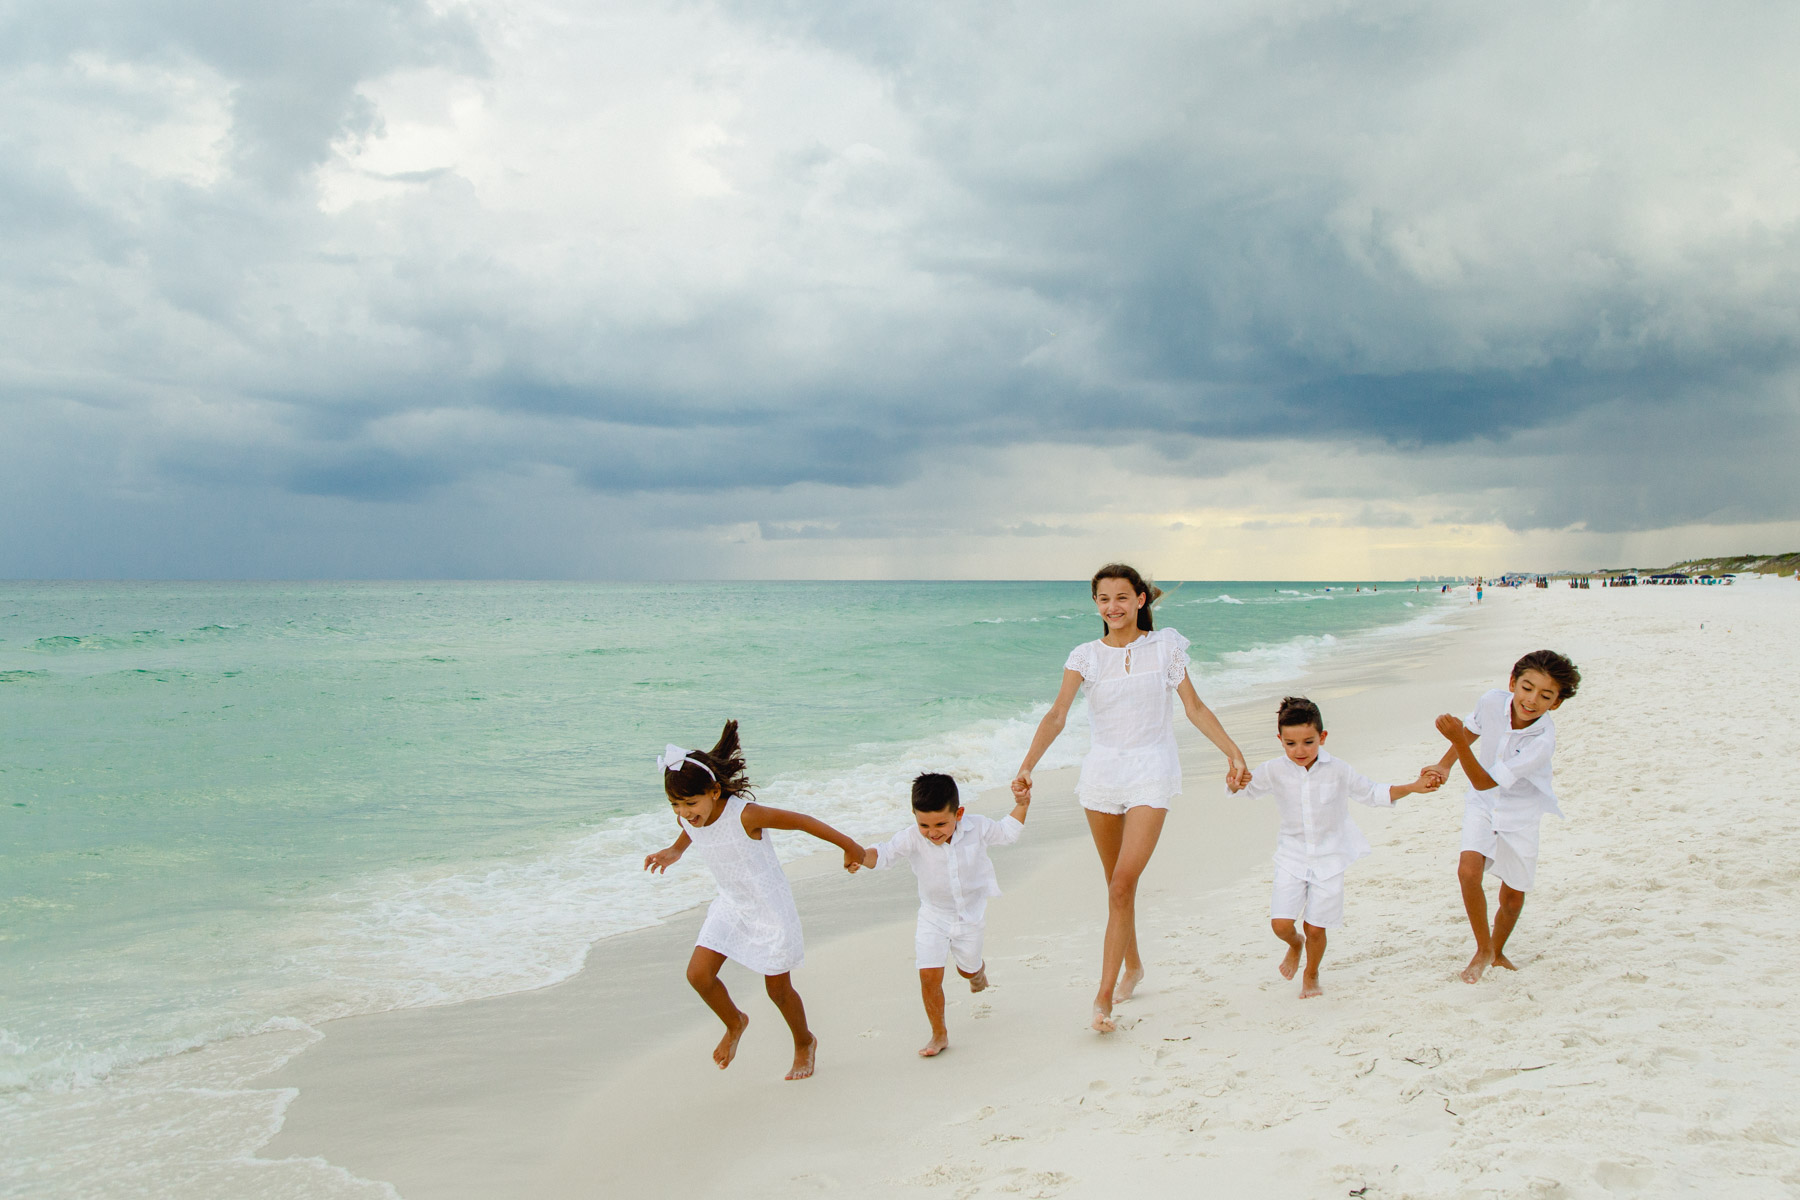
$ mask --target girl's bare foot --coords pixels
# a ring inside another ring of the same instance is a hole
[[[1116,1031],[1116,1023],[1110,1011],[1101,1005],[1097,1004],[1094,1006],[1091,1027],[1094,1031],[1101,1033],[1111,1033]]]
[[[1477,951],[1461,974],[1462,981],[1471,984],[1478,983],[1488,967],[1495,963],[1494,954],[1490,948]]]
[[[1493,965],[1509,970],[1516,971],[1518,968],[1513,964],[1502,954],[1496,953],[1493,959]]]
[[[722,1070],[728,1067],[734,1059],[741,1038],[749,1022],[748,1014],[739,1011],[735,1022],[728,1026],[727,1031],[713,1052],[712,1057],[718,1067]]]
[[[1292,980],[1298,970],[1302,954],[1302,945],[1291,945],[1278,967],[1279,974],[1286,980]]]
[[[1145,975],[1144,969],[1140,966],[1136,968],[1128,968],[1123,971],[1114,990],[1113,999],[1115,1003],[1126,1001],[1132,997],[1136,988],[1143,979]]]
[[[815,1068],[818,1040],[816,1036],[811,1036],[807,1045],[797,1049],[792,1068],[784,1078],[790,1081],[805,1079],[813,1075]]]
[[[968,978],[970,989],[972,993],[983,991],[990,986],[989,981],[985,973],[985,964],[973,975]]]
[[[947,1033],[936,1033],[928,1043],[918,1051],[920,1057],[935,1057],[947,1049],[949,1043]]]
[[[1320,996],[1324,994],[1322,987],[1319,983],[1316,975],[1308,975],[1303,977],[1303,985],[1299,995],[1302,999]]]

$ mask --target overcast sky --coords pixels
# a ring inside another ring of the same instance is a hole
[[[11,0],[0,22],[0,577],[1073,577],[1122,556],[1165,578],[1370,577],[1617,563],[1800,545],[1800,71],[1800,8],[1788,3],[1058,2],[767,0],[740,3],[135,0]]]

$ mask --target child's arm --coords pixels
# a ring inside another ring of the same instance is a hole
[[[1242,752],[1226,732],[1216,716],[1199,698],[1190,677],[1184,677],[1177,690],[1188,719],[1228,760],[1227,785],[1235,791],[1234,783],[1241,787],[1250,774]]]
[[[1012,789],[1015,795],[1029,796],[1032,770],[1065,726],[1068,713],[1082,682],[1081,673],[1065,668],[1059,693],[1042,719],[1013,782]]]
[[[684,829],[676,841],[670,847],[646,856],[644,863],[644,869],[653,873],[664,872],[680,858],[691,843],[691,839]]]
[[[1441,786],[1443,781],[1430,766],[1421,770],[1419,778],[1410,785],[1391,785],[1389,789],[1389,804],[1395,803],[1403,795],[1433,792]]]
[[[1477,735],[1471,733],[1460,719],[1451,714],[1443,714],[1436,720],[1436,728],[1451,742],[1451,749],[1440,764],[1446,764],[1453,760],[1461,765],[1472,786],[1479,791],[1491,790],[1498,785],[1476,759],[1472,748]]]
[[[747,832],[770,828],[800,831],[835,845],[843,851],[845,869],[853,873],[865,865],[866,853],[863,847],[847,835],[825,823],[808,815],[752,803],[743,808],[743,824]]]
[[[1009,815],[1021,824],[1025,822],[1031,800],[1029,787],[1027,787],[1022,794],[1015,794],[1015,804]]]

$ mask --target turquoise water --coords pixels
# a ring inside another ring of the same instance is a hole
[[[724,717],[740,719],[753,775],[769,802],[804,808],[859,833],[885,832],[902,810],[906,779],[921,768],[951,769],[978,787],[1011,774],[1071,646],[1098,634],[1085,583],[373,584],[0,584],[0,1157],[18,1148],[3,1135],[7,1117],[30,1116],[32,1156],[54,1153],[53,1097],[96,1097],[137,1068],[191,1047],[341,1015],[536,987],[574,972],[592,939],[652,922],[710,895],[708,880],[684,867],[661,880],[637,870],[643,853],[667,842],[670,823],[651,760],[666,741],[710,746]],[[1397,584],[1359,593],[1312,584],[1192,583],[1171,592],[1158,616],[1191,638],[1201,695],[1223,703],[1288,678],[1335,641],[1420,617],[1438,597]],[[1062,739],[1051,762],[1076,762],[1086,740],[1079,727]]]

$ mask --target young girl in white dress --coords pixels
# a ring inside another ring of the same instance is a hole
[[[1128,565],[1108,564],[1094,575],[1090,588],[1104,627],[1104,637],[1076,647],[1067,660],[1059,693],[1040,724],[1012,786],[1016,794],[1029,796],[1032,770],[1062,730],[1078,689],[1087,688],[1093,747],[1084,760],[1076,790],[1085,811],[1108,885],[1109,907],[1100,980],[1093,1007],[1092,1028],[1105,1034],[1114,1031],[1113,1005],[1130,997],[1144,976],[1135,930],[1135,898],[1138,882],[1158,841],[1170,799],[1181,793],[1181,771],[1173,724],[1175,698],[1179,699],[1189,721],[1228,758],[1227,785],[1249,777],[1242,753],[1196,693],[1185,666],[1188,641],[1172,629],[1154,630],[1151,604],[1161,594]]]
[[[786,1020],[796,1048],[788,1081],[813,1075],[818,1041],[808,1028],[803,1004],[788,975],[804,961],[802,927],[789,885],[766,829],[799,830],[840,847],[847,871],[858,870],[866,851],[853,839],[811,816],[755,804],[739,745],[737,721],[729,721],[711,752],[668,746],[657,760],[681,833],[670,847],[645,857],[645,870],[664,873],[692,845],[697,845],[720,890],[709,908],[687,968],[687,980],[727,1028],[712,1057],[720,1069],[729,1067],[750,1017],[734,1004],[718,974],[727,958],[765,976],[767,994]]]

